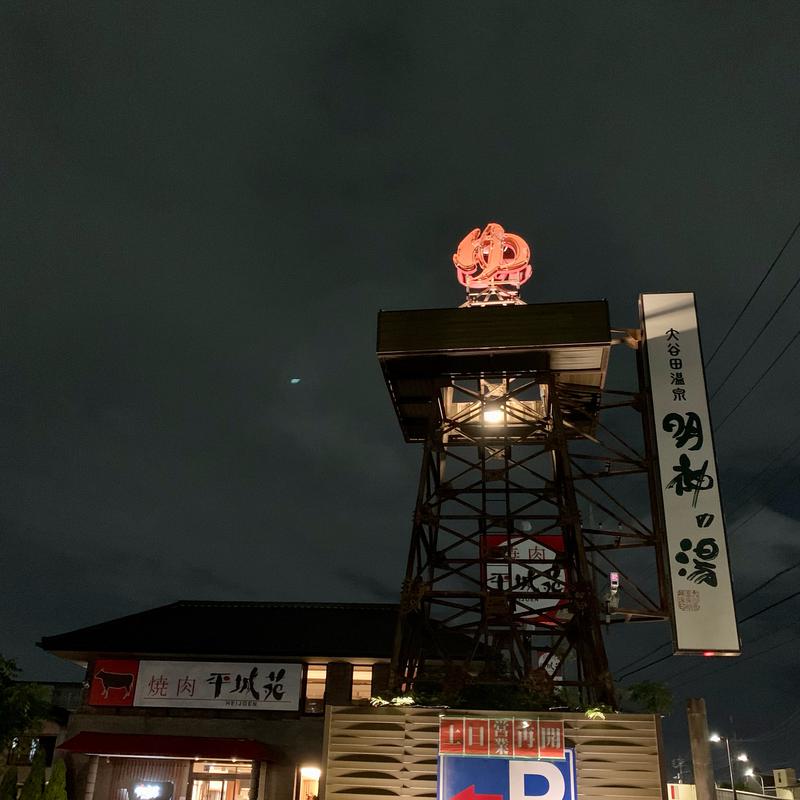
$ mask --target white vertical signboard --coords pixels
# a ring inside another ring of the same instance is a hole
[[[642,294],[640,302],[647,370],[650,383],[657,462],[656,479],[659,486],[665,524],[667,569],[671,583],[674,647],[677,653],[735,654],[740,653],[726,540],[702,359],[694,294],[690,293]]]

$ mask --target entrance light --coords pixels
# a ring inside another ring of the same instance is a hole
[[[319,780],[321,775],[321,771],[319,768],[310,766],[300,767],[300,773],[302,778],[315,781]]]
[[[161,787],[157,784],[140,784],[134,787],[134,795],[139,800],[153,800],[161,795]]]

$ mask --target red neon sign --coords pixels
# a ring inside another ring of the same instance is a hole
[[[459,282],[468,289],[484,289],[499,285],[512,285],[518,288],[532,276],[531,254],[529,246],[522,237],[506,232],[500,224],[488,223],[482,232],[480,228],[473,229],[461,242],[453,258]]]

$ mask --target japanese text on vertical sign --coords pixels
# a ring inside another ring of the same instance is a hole
[[[683,652],[705,650],[738,652],[738,634],[736,630],[724,529],[694,300],[692,293],[641,296],[644,337],[651,391],[658,474],[662,499],[675,621],[676,649]]]

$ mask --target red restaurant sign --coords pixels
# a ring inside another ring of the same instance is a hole
[[[94,662],[90,681],[89,704],[94,706],[179,707],[228,709],[283,710],[296,711],[299,707],[302,679],[302,665],[295,663],[275,664],[271,663],[110,660],[102,659]]]
[[[139,660],[99,660],[95,662],[89,689],[88,704],[94,706],[134,706],[134,695],[139,669]]]

